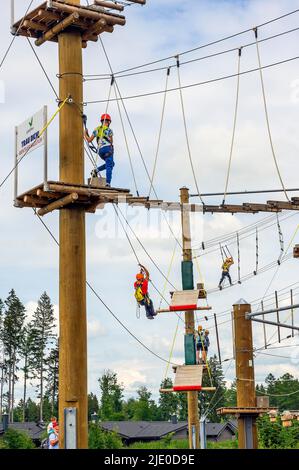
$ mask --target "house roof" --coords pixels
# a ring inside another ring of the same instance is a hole
[[[158,421],[154,422],[142,421],[110,421],[108,422],[101,422],[99,423],[102,428],[108,431],[115,431],[121,436],[125,438],[153,438],[162,437],[172,432],[177,432],[184,429],[188,426],[187,422],[179,422],[176,424],[169,422]]]
[[[14,423],[9,423],[8,425],[8,429],[12,429],[25,432],[28,434],[31,439],[41,439],[43,434],[45,430],[44,426],[41,425],[34,422],[26,422],[24,423],[18,422]]]
[[[124,438],[138,438],[142,439],[147,438],[160,438],[170,433],[188,429],[188,423],[184,421],[174,424],[170,422],[160,421],[151,422],[145,421],[108,421],[99,423],[102,428],[108,431],[114,431]],[[227,422],[225,423],[206,423],[206,429],[207,437],[211,436],[212,437],[218,436],[225,428],[229,428],[234,434],[238,428],[233,422]]]

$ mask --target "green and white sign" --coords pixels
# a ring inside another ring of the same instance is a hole
[[[44,107],[36,113],[30,117],[16,128],[16,151],[18,160],[24,156],[24,154],[29,153],[34,150],[46,144],[46,131],[41,136],[41,132],[46,124],[45,120],[46,112]]]

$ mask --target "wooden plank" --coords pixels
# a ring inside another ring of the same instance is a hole
[[[36,46],[40,46],[46,42],[46,41],[50,40],[69,26],[74,23],[79,19],[79,15],[76,11],[46,32],[43,36],[35,41]]]
[[[110,1],[98,0],[94,0],[95,4],[100,6],[104,8],[113,9],[118,11],[122,11],[124,10],[124,6],[120,4],[114,3]]]
[[[88,9],[80,8],[76,6],[63,3],[59,3],[54,1],[52,3],[52,8],[59,11],[63,11],[68,13],[72,13],[77,12],[82,18],[86,18],[93,19],[97,21],[104,18],[107,22],[107,24],[116,25],[120,25],[122,26],[126,24],[126,20],[124,16],[118,15],[111,15],[107,13],[102,13]]]
[[[186,306],[190,305],[197,307],[198,298],[199,294],[199,290],[186,290],[182,291],[175,291],[173,294],[171,302],[171,307],[175,307]]]
[[[174,384],[173,389],[176,390],[184,388],[186,390],[191,390],[196,389],[193,387],[201,388],[202,385],[203,369],[201,365],[192,365],[188,366],[184,365],[185,366],[178,366],[176,372]]]
[[[78,198],[78,194],[76,193],[72,193],[68,195],[51,203],[44,207],[39,210],[38,213],[39,216],[43,216],[57,209],[60,209],[71,204],[77,200]]]

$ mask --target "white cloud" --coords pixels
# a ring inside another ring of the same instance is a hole
[[[127,9],[127,26],[103,37],[114,71],[185,50],[247,28],[296,8],[299,2],[292,0],[279,1],[253,0],[248,2],[160,0],[149,2],[145,8],[133,7]],[[143,312],[140,321],[136,320],[132,285],[138,266],[121,228],[114,237],[114,210],[107,206],[107,227],[95,216],[87,216],[87,266],[88,278],[109,306],[138,338],[164,358],[168,357],[177,318],[167,314],[148,323]],[[35,300],[45,288],[54,300],[56,319],[58,314],[58,249],[46,231],[27,209],[17,210],[12,207],[13,183],[11,178],[0,191],[0,250],[1,268],[0,273],[1,297],[5,297],[9,289],[14,286],[24,302],[31,318],[37,304]],[[190,142],[196,172],[201,190],[205,192],[224,190],[231,137],[236,86],[236,79],[183,90]],[[150,385],[156,394],[166,364],[150,355],[120,327],[88,290],[89,312],[100,312],[100,319],[89,317],[89,382],[91,391],[98,390],[96,381],[105,366],[116,370],[128,389],[132,392],[140,382]],[[242,76],[240,86],[240,106],[229,189],[234,190],[279,186],[267,135],[258,73]],[[14,148],[13,136],[15,124],[47,102],[52,113],[56,107],[55,98],[24,38],[17,38],[0,73],[5,89],[5,103],[0,105],[2,116],[0,134],[2,144],[1,153],[0,182],[12,167]],[[296,98],[298,74],[296,61],[282,66],[264,70],[264,75],[275,148],[284,179],[291,186],[296,186],[298,146],[298,102]],[[194,193],[195,188],[187,152],[178,92],[168,94],[155,183],[158,195],[166,200],[178,201],[180,187],[187,184]],[[125,102],[150,173],[153,166],[162,106],[163,94],[159,96]],[[131,222],[146,248],[165,273],[169,268],[174,242],[168,238],[167,227],[153,214],[149,224],[143,209]],[[263,216],[204,215],[202,224],[193,227],[194,244],[234,231],[257,220]],[[235,72],[237,63],[235,53],[181,67],[182,84],[188,84]],[[273,275],[271,271],[236,287],[211,296],[209,301],[216,313],[229,308],[237,298],[256,299],[263,295]],[[112,101],[109,112],[113,115],[116,149],[115,185],[134,188],[116,104]],[[261,44],[262,62],[266,64],[297,54],[298,32]],[[118,80],[123,96],[164,89],[165,71]],[[208,288],[215,287],[220,277],[221,254],[217,251],[200,258],[200,268]],[[277,230],[273,227],[260,236],[259,258],[261,266],[279,257]],[[84,54],[85,73],[110,73],[98,44],[90,44]],[[41,181],[41,162],[37,153],[36,158],[28,159],[20,169],[20,188],[26,189]],[[136,146],[127,126],[128,139],[140,194],[147,194],[150,185]],[[37,50],[57,89],[57,45],[50,43]],[[58,123],[56,119],[49,131],[50,178],[58,178]],[[293,372],[295,366],[280,359],[262,356],[257,363],[258,380],[262,380],[270,367],[282,373],[289,367]],[[253,271],[255,264],[255,241],[252,237],[241,242],[241,269],[244,274]],[[281,267],[271,286],[271,292],[293,282],[297,266],[293,260]],[[191,54],[186,59],[200,56],[254,41],[251,33]],[[101,82],[84,82],[85,101],[106,99],[109,84]],[[11,40],[9,32],[9,2],[5,2],[0,20],[0,58]],[[260,30],[261,38],[296,26],[297,19],[295,14]],[[231,326],[229,322],[219,326],[222,357],[232,357]],[[150,269],[152,278],[159,289],[163,289],[164,279],[152,264],[136,240],[132,238],[138,256]],[[242,71],[257,66],[256,52],[254,47],[242,50]],[[87,105],[90,129],[95,124],[104,105]],[[283,224],[284,240],[290,240],[298,222],[296,216]],[[171,274],[171,281],[180,288],[180,254],[176,255]],[[183,333],[180,329],[173,356],[174,361],[182,361]],[[58,237],[58,215],[53,213],[44,220]],[[257,347],[263,344],[262,327],[254,327],[254,340]],[[212,353],[217,351],[212,319],[206,323],[211,330]],[[172,68],[169,85],[177,87],[176,70]],[[24,13],[24,2],[18,0],[16,16]],[[160,296],[151,288],[155,304],[159,306]],[[180,237],[179,216],[173,223]],[[220,204],[222,197],[208,199],[211,203]],[[234,365],[228,370],[228,378],[233,379]],[[241,198],[228,198],[230,202],[241,202]],[[258,202],[264,202],[265,196],[253,198]],[[232,275],[237,277],[237,266],[233,266]],[[86,161],[86,172],[90,173],[90,165]],[[236,245],[231,249],[236,256]],[[230,318],[225,315],[219,322]],[[127,214],[135,215],[131,208]]]

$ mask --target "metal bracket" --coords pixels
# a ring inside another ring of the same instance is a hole
[[[77,408],[74,407],[64,408],[64,432],[65,446],[64,444],[65,449],[77,449]]]

